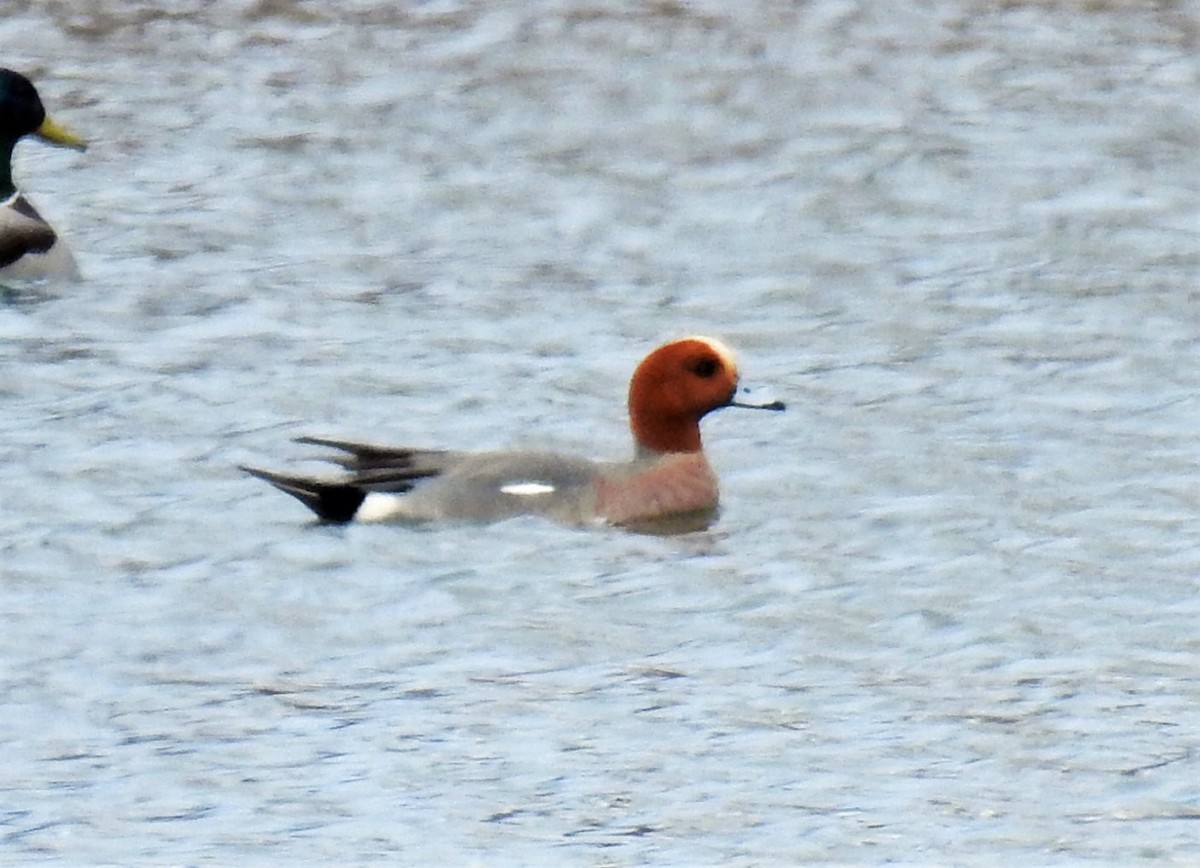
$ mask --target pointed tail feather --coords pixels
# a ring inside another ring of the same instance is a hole
[[[334,523],[346,523],[352,520],[366,496],[365,490],[352,484],[321,481],[305,477],[281,474],[247,466],[240,466],[241,470],[268,483],[299,500],[319,517],[322,521]]]
[[[450,451],[384,446],[362,442],[310,436],[294,438],[297,443],[327,447],[344,454],[326,459],[351,471],[391,470],[398,474],[402,471],[413,481],[437,475],[443,472],[454,455]]]

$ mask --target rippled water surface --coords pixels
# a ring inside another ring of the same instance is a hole
[[[707,864],[1192,862],[1200,850],[1200,464],[1200,7],[1194,2],[733,3],[721,2],[181,2],[17,4],[0,22],[5,63],[33,76],[53,114],[94,141],[83,156],[26,142],[17,149],[17,181],[71,242],[88,279],[72,287],[15,288],[0,308],[0,861],[94,863]],[[305,432],[470,449],[532,444],[619,458],[629,449],[622,402],[631,367],[662,339],[695,332],[721,335],[740,350],[744,375],[790,403],[785,415],[726,412],[706,420],[706,442],[723,483],[724,516],[710,532],[662,538],[517,520],[483,528],[315,527],[299,504],[236,472],[237,463],[306,467]]]

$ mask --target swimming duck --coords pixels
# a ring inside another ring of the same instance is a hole
[[[79,150],[86,149],[86,142],[48,117],[36,89],[26,77],[12,70],[0,68],[0,278],[77,278],[78,270],[74,258],[52,228],[17,189],[12,179],[12,156],[16,143],[26,135],[33,135],[47,142]]]
[[[523,514],[539,515],[572,525],[605,524],[649,530],[691,530],[706,527],[717,517],[719,483],[703,452],[699,422],[709,412],[726,407],[784,410],[783,403],[737,400],[739,370],[730,348],[711,337],[688,337],[659,346],[640,363],[632,376],[628,397],[629,422],[635,443],[635,456],[626,462],[602,463],[580,457],[529,451],[474,453],[386,446],[314,437],[299,438],[298,442],[331,448],[341,453],[334,460],[348,472],[339,479],[324,479],[279,473],[251,467],[240,468],[298,499],[326,523],[447,520],[486,522]]]

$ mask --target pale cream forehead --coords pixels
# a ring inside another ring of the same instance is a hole
[[[738,368],[737,361],[731,348],[719,339],[713,337],[698,335],[693,335],[683,339],[696,341],[708,345],[730,371],[737,372]]]

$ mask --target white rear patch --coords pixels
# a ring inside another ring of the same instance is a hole
[[[367,494],[354,516],[355,521],[368,522],[375,522],[386,521],[397,516],[401,513],[402,495],[374,492]]]
[[[501,486],[500,491],[505,494],[524,497],[550,494],[556,491],[554,486],[543,482],[524,481],[520,482],[509,483]]]

